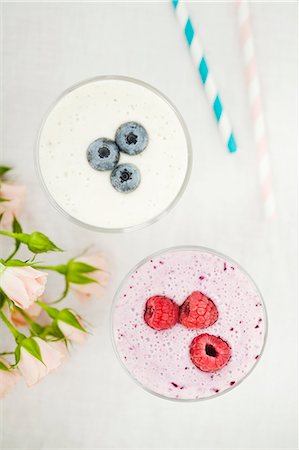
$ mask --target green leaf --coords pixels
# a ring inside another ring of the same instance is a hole
[[[35,302],[42,307],[47,313],[50,317],[54,319],[57,318],[58,315],[60,311],[57,309],[50,306],[43,302],[38,300],[38,301]]]
[[[1,360],[0,363],[0,370],[7,371],[9,371],[9,367],[7,367]]]
[[[50,340],[47,338],[51,337],[55,337],[56,336],[55,332],[57,331],[53,330],[53,323],[55,322],[52,322],[52,324],[45,327],[43,331],[39,336],[41,339]],[[59,332],[61,335],[60,331]]]
[[[20,359],[20,345],[18,345],[15,350],[15,365],[17,365],[19,363]]]
[[[16,267],[31,266],[32,268],[33,264],[31,263],[30,263],[15,259],[11,260],[9,260],[5,262],[5,266],[8,267]]]
[[[13,226],[12,225],[13,231],[13,232],[18,233],[22,233],[22,229],[21,225],[18,221],[16,217],[14,217]],[[21,244],[22,243],[18,240],[15,240],[15,247],[14,251],[10,254],[6,260],[7,261],[11,259],[17,252]]]
[[[97,281],[90,277],[88,277],[79,273],[73,272],[69,272],[67,275],[67,277],[68,281],[77,284],[82,284],[97,283]]]
[[[85,275],[83,274],[90,273],[91,273],[98,270],[98,268],[82,262],[76,261],[72,259],[68,261],[66,277],[68,281],[77,284],[87,284],[97,282],[96,280],[92,278]]]
[[[75,314],[74,314],[68,309],[64,309],[60,311],[57,317],[57,321],[61,321],[66,323],[80,330],[85,332],[86,330],[82,327],[77,318]]]
[[[28,243],[27,243],[29,250],[33,252],[34,253],[42,253],[52,251],[62,251],[62,249],[61,249],[54,244],[47,236],[40,232],[33,232],[29,237]]]
[[[85,263],[71,260],[69,264],[69,271],[73,272],[82,273],[88,273],[93,272],[99,270],[99,269],[95,267]]]
[[[16,217],[14,217],[13,226],[13,232],[18,233],[22,233],[23,229],[22,231],[22,227],[21,225],[18,221]]]
[[[0,198],[0,203],[3,202],[7,202],[11,200],[1,197]]]
[[[32,323],[31,323],[30,327],[34,335],[40,336],[43,332],[44,331],[44,327],[35,322],[34,322]]]
[[[0,288],[0,310],[3,306],[6,298],[6,296],[2,290]]]
[[[11,170],[12,170],[12,168],[7,166],[0,166],[0,177],[2,176],[7,172]]]
[[[65,337],[59,328],[58,324],[56,319],[52,324],[51,329],[49,332],[52,336],[58,338],[58,339],[62,339]]]
[[[32,338],[25,338],[21,343],[21,347],[22,347],[30,353],[30,354],[43,363],[42,357],[41,355],[40,348],[37,342]]]

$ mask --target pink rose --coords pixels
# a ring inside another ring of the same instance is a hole
[[[11,320],[12,321],[14,325],[24,327],[22,326],[27,326],[27,322],[19,310],[15,309],[12,309],[10,316]],[[29,316],[29,318],[35,321],[39,316],[42,310],[42,309],[37,303],[33,303],[28,308],[24,309],[25,313]]]
[[[38,344],[43,362],[42,362],[30,353],[23,347],[21,345],[20,355],[20,359],[18,367],[26,382],[28,386],[32,386],[45,376],[59,367],[64,357],[63,353],[38,337],[31,338]]]
[[[63,340],[59,340],[61,341],[48,341],[48,344],[54,349],[58,351],[63,355],[63,359],[66,358],[68,358],[70,355],[65,343]]]
[[[0,368],[0,399],[4,397],[10,390],[14,385],[17,381],[19,377],[18,371],[16,369],[12,369],[8,371]],[[9,368],[9,364],[4,358],[0,358],[0,367],[2,363],[5,367]]]
[[[57,324],[60,330],[67,339],[73,342],[78,343],[82,343],[86,340],[87,336],[86,332],[67,323],[62,321],[58,320]]]
[[[96,283],[84,284],[78,284],[70,283],[70,286],[73,291],[81,301],[85,301],[90,299],[92,297],[96,297],[98,298],[102,296],[104,289],[108,282],[109,278],[109,274],[107,271],[107,264],[103,254],[101,253],[96,253],[77,258],[75,262],[82,262],[90,265],[99,269],[99,270],[85,274],[96,281]]]
[[[10,184],[2,182],[0,186],[0,198],[5,199],[8,201],[0,202],[0,217],[2,213],[0,221],[0,228],[7,230],[11,230],[14,216],[18,217],[20,213],[24,199],[26,187],[21,185]]]
[[[0,264],[0,287],[9,299],[10,298],[19,308],[25,309],[31,306],[44,292],[47,278],[47,274],[37,270],[29,266],[15,267],[6,267]]]

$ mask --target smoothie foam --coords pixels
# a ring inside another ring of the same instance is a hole
[[[134,379],[150,391],[169,398],[194,400],[211,397],[235,386],[250,372],[260,357],[264,344],[267,326],[266,315],[261,295],[252,280],[237,264],[222,256],[205,249],[194,248],[173,249],[152,257],[142,264],[125,279],[116,296],[113,317],[113,332],[116,349],[122,362]],[[156,295],[165,295],[181,305],[192,291],[200,291],[213,300],[217,307],[219,314],[218,320],[208,328],[200,330],[190,330],[178,324],[167,330],[157,331],[149,327],[144,320],[144,308],[147,298]],[[204,332],[223,338],[230,346],[232,355],[227,365],[218,371],[211,373],[203,372],[192,364],[189,353],[189,346],[194,337]]]
[[[44,186],[58,207],[70,216],[84,224],[97,228],[113,230],[139,226],[156,219],[173,203],[185,186],[189,169],[190,145],[185,125],[177,112],[163,96],[151,87],[135,80],[119,77],[100,77],[75,87],[62,96],[51,110],[41,129],[37,152],[38,166]],[[147,148],[140,154],[133,156],[121,153],[119,164],[128,163],[136,165],[141,173],[141,181],[139,187],[133,192],[126,194],[117,192],[110,183],[110,172],[98,172],[89,165],[86,155],[88,146],[95,140],[102,137],[114,140],[116,131],[121,124],[131,121],[142,124],[147,131],[149,138]]]

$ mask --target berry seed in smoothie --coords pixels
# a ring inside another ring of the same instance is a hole
[[[138,265],[126,278],[116,294],[112,322],[115,347],[121,361],[134,380],[151,392],[167,398],[182,400],[196,400],[213,397],[230,389],[242,381],[251,371],[261,356],[264,345],[267,327],[266,313],[261,295],[251,278],[239,265],[224,256],[212,251],[198,247],[187,247],[170,249],[149,258]]]

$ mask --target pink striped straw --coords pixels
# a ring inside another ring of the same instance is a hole
[[[268,142],[266,134],[265,118],[263,108],[261,97],[261,90],[255,53],[254,43],[249,6],[247,0],[236,0],[241,44],[242,48],[245,71],[246,82],[251,114],[254,137],[255,144],[257,153],[259,177],[261,186],[261,191],[265,214],[267,219],[273,219],[276,214],[276,203],[272,183],[272,179],[270,163]]]

